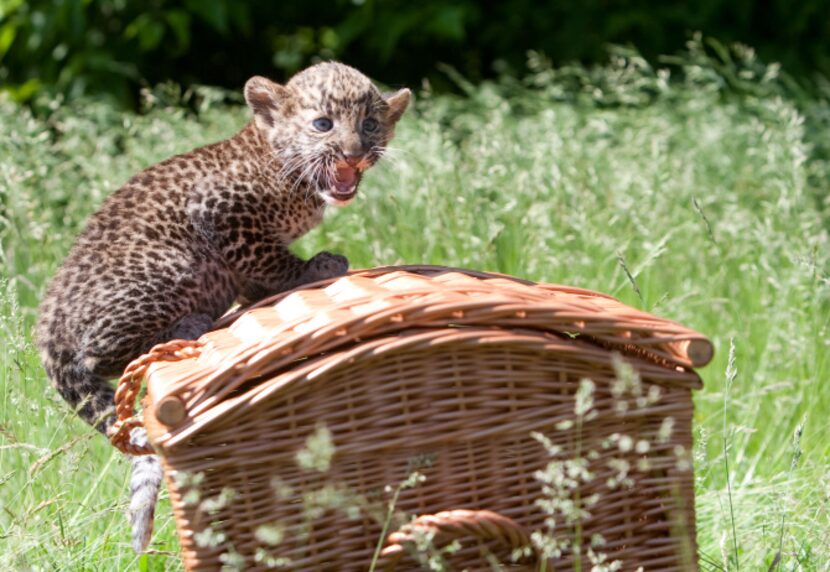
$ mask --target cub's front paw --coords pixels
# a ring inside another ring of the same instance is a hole
[[[323,251],[317,254],[309,260],[306,276],[308,282],[327,279],[344,275],[348,271],[349,265],[348,260],[343,256]]]

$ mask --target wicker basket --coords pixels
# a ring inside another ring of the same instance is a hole
[[[155,449],[163,457],[185,565],[188,570],[215,570],[230,557],[252,569],[267,569],[268,558],[285,558],[283,565],[292,570],[368,570],[381,540],[376,569],[413,569],[426,537],[434,551],[457,538],[462,548],[445,556],[454,569],[493,569],[489,563],[527,545],[533,531],[546,532],[565,546],[554,558],[535,547],[506,569],[570,569],[576,558],[589,570],[590,549],[622,563],[624,570],[696,570],[696,550],[691,450],[692,390],[702,385],[692,368],[704,365],[712,358],[712,345],[702,335],[594,292],[463,270],[424,266],[371,269],[278,296],[229,318],[196,342],[175,341],[157,347],[128,367],[117,392],[119,421],[113,443],[135,454],[151,452],[129,446],[128,431],[143,421],[132,416],[142,380],[148,387],[143,419]],[[335,451],[327,471],[300,467],[296,455],[323,424],[331,434]],[[576,485],[551,493],[536,473],[552,462],[583,459],[591,475],[575,476]],[[538,499],[561,497],[564,489],[584,513],[578,519],[557,515],[554,529]],[[426,479],[412,488],[396,487],[416,468]],[[385,518],[393,490],[397,517]],[[621,361],[631,365],[636,375],[621,375]],[[402,527],[399,513],[418,518]],[[548,436],[546,447],[531,432]]]

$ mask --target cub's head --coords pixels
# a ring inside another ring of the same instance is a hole
[[[245,84],[245,98],[254,115],[256,124],[268,141],[285,174],[296,180],[300,179],[310,184],[327,204],[343,206],[354,198],[363,172],[380,158],[394,134],[394,127],[408,106],[411,91],[402,89],[390,94],[381,94],[366,76],[344,64],[329,62],[313,66],[297,74],[284,86],[257,75]]]

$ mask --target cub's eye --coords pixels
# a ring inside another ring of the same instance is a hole
[[[370,133],[376,131],[378,127],[378,123],[376,119],[370,118],[363,119],[362,128],[365,132]]]
[[[317,131],[325,132],[331,130],[333,126],[333,121],[326,117],[322,117],[314,120],[312,124]]]

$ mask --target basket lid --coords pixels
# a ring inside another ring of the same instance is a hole
[[[704,367],[713,358],[713,346],[706,336],[677,323],[631,307],[606,294],[569,286],[533,282],[501,274],[438,266],[391,266],[351,272],[348,276],[312,284],[265,299],[254,305],[225,316],[217,322],[214,330],[225,328],[223,337],[229,334],[232,348],[252,347],[281,338],[310,336],[319,338],[329,331],[337,332],[339,337],[365,337],[384,323],[394,324],[393,329],[451,321],[458,324],[484,324],[536,328],[591,340],[617,349],[642,350],[653,357],[685,367]],[[214,332],[207,337],[219,352],[228,349]]]
[[[713,346],[705,336],[674,322],[640,311],[604,294],[566,286],[531,282],[504,275],[437,266],[398,266],[355,271],[346,276],[309,285],[267,299],[218,321],[215,329],[192,344],[199,350],[176,355],[162,352],[144,358],[151,400],[157,404],[164,395],[178,395],[186,404],[187,415],[192,419],[228,397],[249,379],[298,366],[296,361],[413,328],[441,328],[467,326],[535,330],[582,340],[605,349],[634,354],[664,368],[685,372],[690,368],[705,366],[712,358]],[[185,436],[177,430],[172,444]]]

